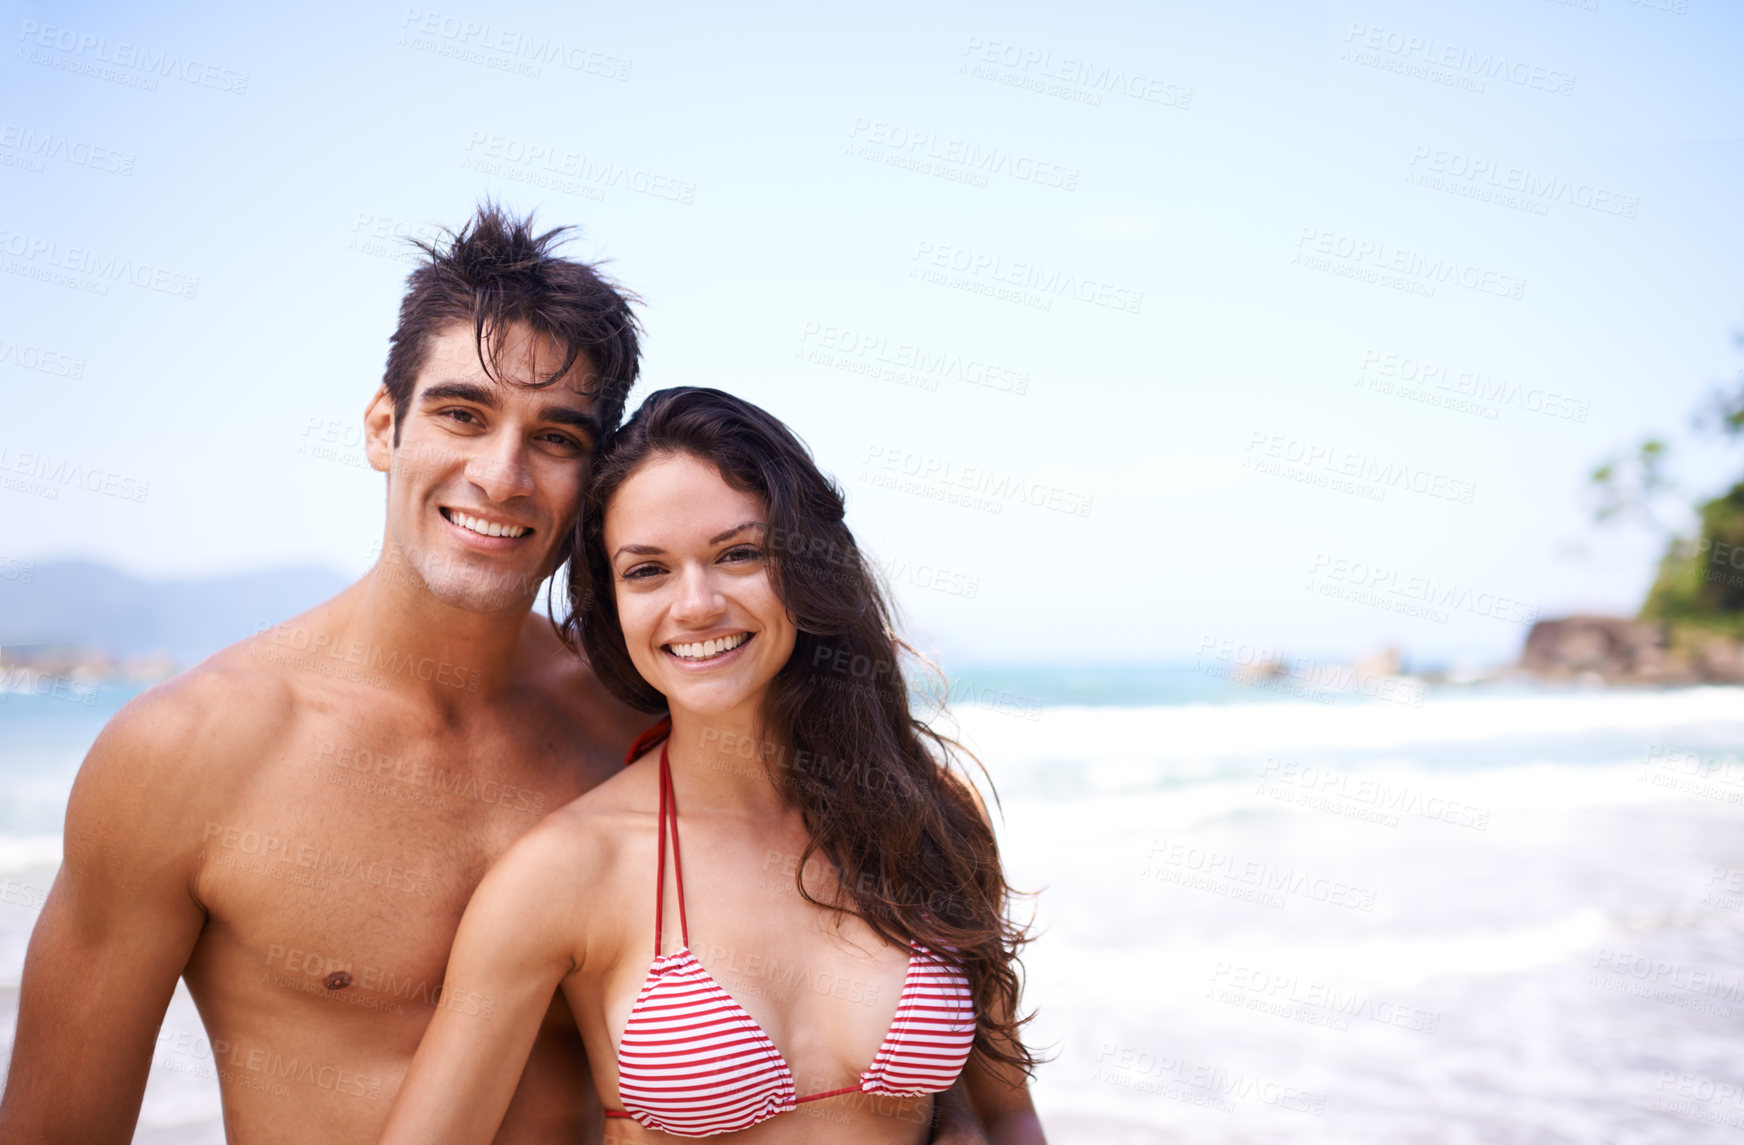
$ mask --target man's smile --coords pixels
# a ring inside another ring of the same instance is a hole
[[[441,507],[439,511],[447,521],[469,532],[482,537],[516,539],[531,535],[534,531],[531,527],[466,513],[449,507]]]

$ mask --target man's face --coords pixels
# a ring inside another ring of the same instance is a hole
[[[471,325],[455,323],[432,337],[395,445],[392,401],[383,389],[365,413],[371,465],[388,473],[387,543],[420,577],[441,603],[474,612],[522,610],[553,567],[558,548],[573,526],[599,435],[595,402],[582,392],[589,365],[582,359],[557,383],[537,389],[519,383],[542,382],[563,360],[555,341],[536,337],[528,326],[513,325],[492,365],[495,381],[481,367]]]

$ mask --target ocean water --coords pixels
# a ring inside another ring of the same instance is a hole
[[[951,681],[960,732],[991,772],[1008,877],[1032,897],[1036,938],[1025,954],[1029,1041],[1047,1056],[1033,1087],[1051,1141],[1068,1142],[1704,1143],[1739,1140],[1744,1118],[1744,688],[1657,691],[1433,690],[1380,701],[1346,693],[1302,697],[1159,669],[1132,679],[1116,672],[969,674]],[[66,792],[83,751],[123,696],[100,692],[89,704],[11,695],[0,706],[0,1025],[10,1039],[25,943],[55,866]],[[215,1082],[164,1053],[153,1067],[137,1142],[220,1142]],[[166,1017],[166,1038],[200,1029],[182,992]]]

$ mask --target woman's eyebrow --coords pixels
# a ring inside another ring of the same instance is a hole
[[[612,555],[612,560],[625,553],[637,555],[662,555],[666,551],[656,546],[642,544],[630,543],[620,546]],[[767,530],[766,524],[760,521],[749,521],[736,526],[711,538],[708,543],[712,545],[720,543],[747,529]]]
[[[736,526],[711,538],[708,543],[712,545],[720,543],[742,531],[753,528],[767,531],[767,527],[762,521],[749,521]]]

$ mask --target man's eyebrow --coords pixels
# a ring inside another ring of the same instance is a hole
[[[709,539],[709,544],[717,544],[722,542],[742,531],[753,528],[767,531],[767,526],[761,521],[751,521],[740,524]]]
[[[500,408],[500,401],[496,393],[490,388],[471,382],[455,380],[437,384],[425,389],[419,396],[420,402],[432,402],[448,400],[459,400],[471,402],[494,410]]]
[[[539,412],[540,420],[585,430],[589,434],[592,441],[597,443],[603,435],[603,426],[597,414],[570,405],[545,405]]]
[[[452,400],[466,401],[494,410],[501,409],[501,400],[495,389],[471,381],[453,380],[433,385],[421,392],[419,399],[424,402],[438,402]],[[547,404],[539,410],[539,420],[585,430],[595,443],[603,436],[603,426],[597,414],[585,409],[567,405]]]

